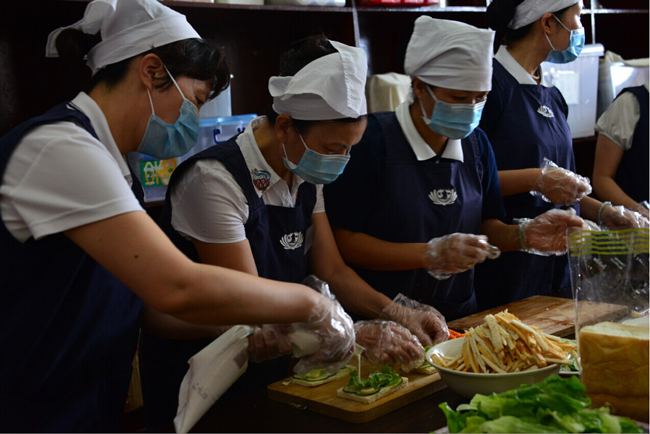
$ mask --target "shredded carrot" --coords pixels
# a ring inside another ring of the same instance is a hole
[[[449,340],[458,338],[466,336],[465,335],[465,334],[458,332],[455,331],[451,329],[449,329],[449,330],[450,335]]]

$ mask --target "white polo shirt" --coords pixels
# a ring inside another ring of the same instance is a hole
[[[223,244],[239,242],[246,239],[244,226],[248,220],[249,208],[243,191],[232,175],[221,162],[212,159],[198,161],[192,168],[188,169],[176,185],[171,194],[172,210],[172,225],[181,235],[207,243]],[[254,132],[267,120],[265,116],[254,119],[236,141],[242,152],[255,191],[266,205],[289,207],[295,207],[299,186],[305,181],[295,174],[291,189],[277,174],[265,160],[255,140]],[[317,199],[313,213],[320,213],[325,211],[321,185],[316,185]],[[261,175],[268,176],[269,184],[266,188],[256,188],[254,182]]]
[[[640,106],[636,97],[630,91],[618,96],[597,121],[595,129],[599,134],[603,134],[625,151],[629,150],[632,146],[635,128],[640,118]],[[648,83],[644,83],[645,88],[648,89]]]
[[[71,102],[88,117],[99,138],[99,141],[75,122],[63,121],[36,127],[24,136],[9,159],[0,187],[0,214],[10,233],[22,243],[32,237],[36,239],[133,211],[144,211],[131,190],[132,181],[129,169],[114,140],[105,117],[99,106],[86,94],[82,92]]]
[[[428,160],[437,156],[435,152],[426,142],[419,133],[416,128],[411,117],[409,109],[410,104],[408,100],[399,105],[396,109],[396,114],[398,122],[412,149],[415,154],[418,161]],[[441,157],[464,162],[463,150],[460,139],[449,139]]]

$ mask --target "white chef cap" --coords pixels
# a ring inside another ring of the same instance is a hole
[[[467,24],[455,21],[436,19],[426,16],[421,16],[416,19],[413,33],[407,47],[404,67],[406,74],[417,77],[426,83],[435,86],[459,90],[474,91],[489,91],[491,86],[494,31],[477,28]]]
[[[91,49],[87,56],[87,64],[94,75],[101,69],[107,66],[138,55],[157,47],[182,40],[200,37],[183,15],[163,5],[158,0],[95,0],[88,4],[83,19],[71,26],[59,28],[51,33],[48,38],[46,50],[46,57],[58,57],[58,52],[56,48],[56,39],[62,31],[68,28],[78,29],[87,34],[95,34],[101,30],[101,42]]]
[[[578,4],[579,0],[525,0],[516,7],[514,16],[508,26],[511,29],[518,29],[534,22],[540,19],[544,14],[556,12],[568,7]]]
[[[276,113],[281,114],[285,113],[298,120],[331,120],[345,118],[355,118],[367,114],[367,109],[365,93],[365,85],[367,73],[367,59],[364,50],[330,40],[331,45],[338,51],[319,58],[306,65],[293,76],[274,76],[269,79],[269,91],[273,99],[273,108]]]

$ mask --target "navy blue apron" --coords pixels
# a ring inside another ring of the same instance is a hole
[[[649,101],[649,94],[645,86],[639,86],[624,89],[619,96],[625,92],[630,92],[637,98],[640,108],[640,117],[634,132],[632,145],[630,149],[624,153],[616,173],[615,180],[621,189],[630,197],[637,202],[645,201],[649,200],[649,147],[648,138],[649,133],[648,124],[649,111],[648,107]]]
[[[559,90],[554,87],[549,88],[539,85],[521,85],[498,61],[494,59],[493,86],[484,110],[481,127],[487,134],[493,149],[499,171],[541,167],[545,157],[562,167],[576,172],[571,133],[567,122],[568,108]],[[558,295],[571,297],[567,257],[545,257],[519,252],[502,253],[500,259],[487,261],[477,266],[475,284],[480,311],[535,295]],[[557,207],[527,193],[503,197],[507,216],[505,223],[512,223],[513,218],[532,218]],[[502,108],[501,112],[496,113],[494,107],[495,100],[499,102]]]
[[[196,155],[179,166],[172,175],[159,224],[176,245],[189,257],[199,263],[199,257],[192,243],[178,234],[171,225],[171,192],[184,173],[199,160],[211,159],[220,161],[232,175],[243,191],[249,207],[249,216],[245,226],[246,237],[249,241],[259,276],[280,281],[299,283],[307,276],[307,260],[305,248],[307,229],[312,225],[311,217],[316,201],[316,186],[305,182],[299,187],[297,202],[294,208],[266,205],[256,192],[251,179],[251,175],[235,137],[224,143],[214,146]],[[148,428],[155,428],[170,422],[176,414],[178,403],[178,390],[188,367],[187,360],[214,340],[208,339],[185,341],[176,341],[155,337],[143,331],[140,346],[140,361],[146,422]],[[290,375],[290,360],[288,356],[261,363],[250,363],[246,372],[220,399],[220,403],[236,399]]]
[[[13,238],[0,218],[0,243],[2,254],[0,265],[3,300],[0,306],[0,347],[3,355],[0,359],[0,424],[6,432],[118,432],[125,406],[139,330],[139,318],[142,302],[113,276],[61,233],[22,243]],[[34,127],[59,121],[73,121],[97,138],[89,119],[81,112],[61,104],[43,115],[21,124],[0,140],[0,180],[10,157],[21,138]]]
[[[482,185],[483,171],[476,133],[461,141],[465,163],[438,157],[424,161],[418,161],[400,126],[395,113],[375,113],[371,115],[379,122],[369,122],[368,129],[381,128],[385,145],[386,159],[385,169],[379,189],[379,200],[366,227],[363,232],[371,236],[388,242],[407,243],[422,243],[434,238],[457,232],[479,234],[480,230],[482,209]],[[392,299],[400,292],[413,299],[431,305],[437,309],[449,320],[465,316],[476,311],[472,270],[457,274],[446,280],[436,280],[424,269],[401,271],[375,271],[354,267],[355,271],[374,288]],[[444,195],[432,198],[436,193]],[[442,202],[454,202],[446,206]]]

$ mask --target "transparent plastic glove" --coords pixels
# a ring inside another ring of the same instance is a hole
[[[362,321],[355,323],[356,343],[366,348],[362,354],[369,362],[375,365],[389,364],[395,369],[400,369],[407,373],[420,366],[424,363],[424,348],[420,342],[408,329],[393,321],[374,320],[370,321]]]
[[[330,292],[327,283],[320,280],[313,276],[309,276],[303,283],[323,294],[318,303],[312,311],[307,323],[299,323],[293,324],[293,330],[304,330],[314,333],[322,343],[315,353],[301,358],[294,368],[294,372],[299,375],[303,375],[313,369],[324,369],[326,373],[333,374],[343,367],[351,358],[354,351],[355,337],[353,321]]]
[[[599,216],[600,224],[610,229],[615,230],[633,228],[649,228],[649,223],[648,218],[637,212],[629,210],[622,206],[605,205],[601,210]]]
[[[400,293],[395,298],[389,305],[384,308],[379,318],[396,322],[407,328],[414,335],[415,335],[423,346],[433,345],[435,343],[443,342],[449,339],[449,331],[445,320],[441,313],[431,306],[418,302],[407,297]]]
[[[573,227],[583,228],[585,224],[582,218],[577,216],[574,209],[565,210],[553,209],[540,215],[533,219],[518,219],[520,241],[522,246],[521,250],[525,252],[542,256],[563,255],[567,252],[567,229]]]
[[[650,218],[650,207],[647,201],[643,201],[628,209],[632,211],[637,212],[647,219]]]
[[[274,359],[292,353],[293,347],[292,343],[287,335],[293,331],[291,325],[281,324],[266,324],[259,327],[255,327],[253,333],[249,338],[248,351],[249,361],[257,363],[268,360]]]
[[[592,192],[592,188],[589,179],[568,170],[559,167],[551,161],[545,158],[542,167],[541,173],[538,177],[535,184],[536,190],[529,192],[534,196],[541,197],[544,201],[563,206],[573,205]]]
[[[495,259],[500,256],[500,250],[495,246],[489,244],[485,235],[479,235],[458,233],[455,233],[438,238],[435,238],[429,241],[426,254],[426,261],[428,272],[435,278],[439,280],[444,280],[449,278],[452,274],[464,272],[472,268],[478,263],[484,262],[486,258]]]

